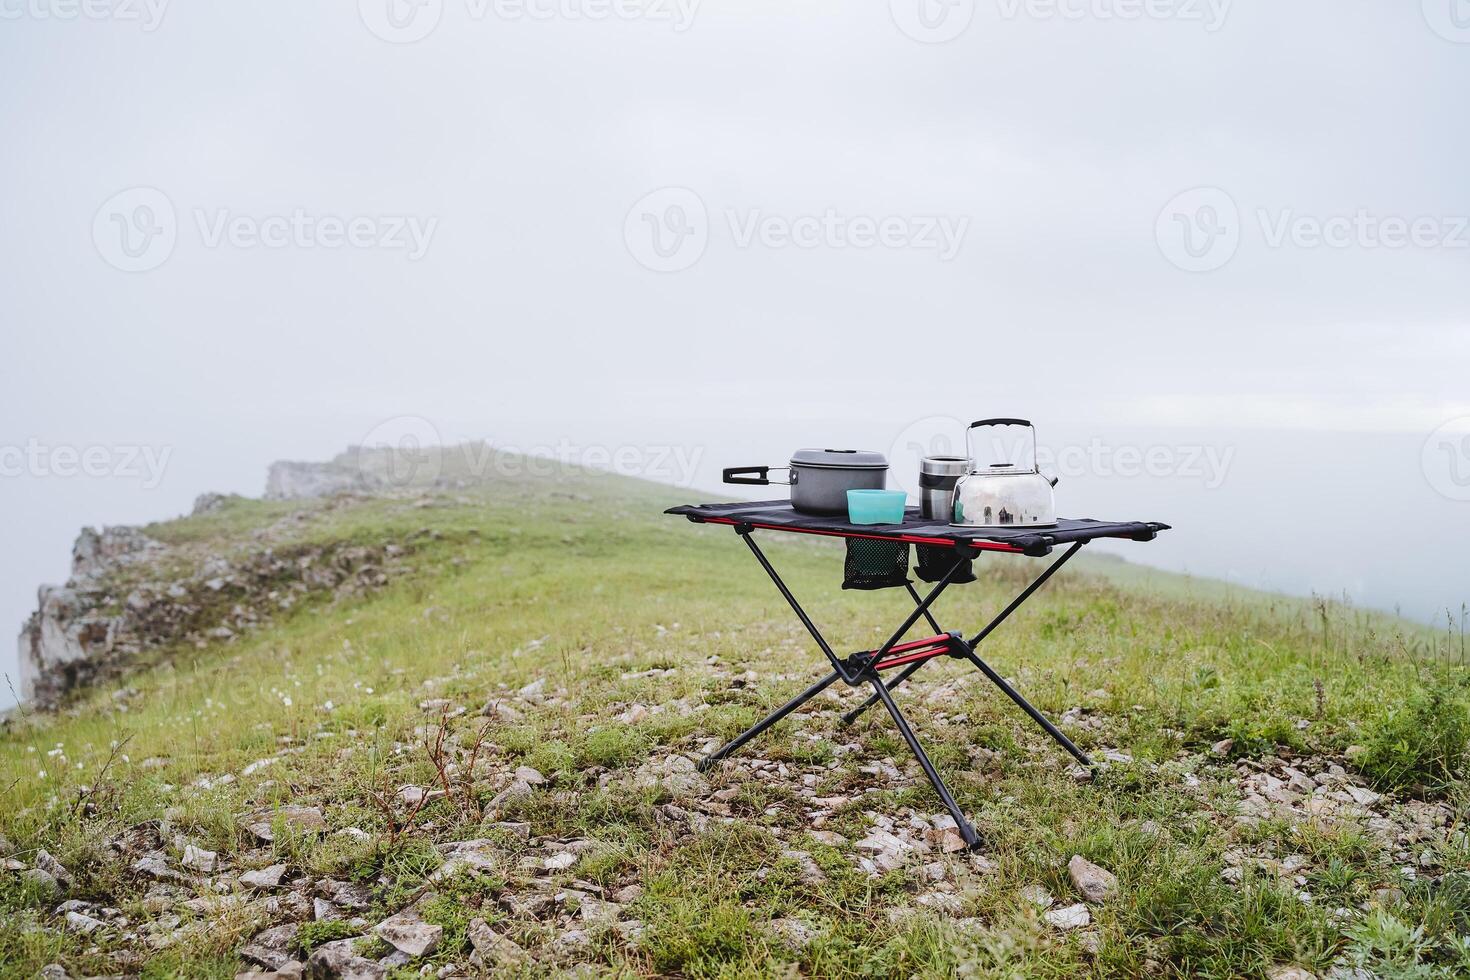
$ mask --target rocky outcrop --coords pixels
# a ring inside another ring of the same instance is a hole
[[[361,591],[385,584],[409,548],[389,543],[375,548],[344,544],[303,545],[270,527],[254,533],[250,545],[235,548],[229,556],[211,553],[206,545],[166,545],[135,527],[84,528],[74,545],[70,578],[65,585],[40,587],[37,608],[22,627],[17,643],[21,696],[39,707],[55,707],[73,690],[117,674],[142,651],[176,645],[228,641],[311,595]],[[268,470],[266,498],[279,500],[316,498],[346,494],[377,494],[460,484],[442,479],[442,451],[437,446],[411,451],[384,447],[351,447],[326,463],[277,461]],[[208,492],[196,498],[191,517],[219,513],[241,498]],[[283,524],[295,525],[301,513]]]
[[[65,587],[41,586],[38,593],[39,607],[22,628],[19,638],[18,661],[22,697],[45,704],[54,702],[62,692],[88,682],[97,665],[111,659],[116,643],[115,619],[95,613],[77,590]]]
[[[468,443],[454,446],[420,445],[408,439],[398,446],[351,446],[331,460],[324,462],[279,461],[269,468],[265,495],[267,499],[305,499],[347,494],[389,494],[402,491],[420,491],[430,488],[453,489],[482,482],[495,472],[496,451],[485,443]]]
[[[99,665],[110,662],[123,642],[119,636],[119,617],[103,611],[96,593],[108,572],[143,562],[161,553],[165,547],[133,527],[105,527],[101,532],[85,527],[73,546],[71,578],[66,586],[41,586],[38,591],[38,608],[23,626],[19,638],[18,661],[22,697],[45,704],[54,703],[60,693],[90,681]]]
[[[342,493],[368,493],[381,488],[382,482],[376,475],[359,464],[357,450],[350,450],[330,461],[320,462],[279,461],[271,464],[267,476],[266,499],[298,499],[330,496]]]
[[[159,554],[165,548],[162,544],[148,537],[134,526],[103,527],[100,533],[90,528],[84,528],[73,545],[72,562],[72,579],[92,579],[120,566],[146,560]]]
[[[168,547],[133,527],[117,527],[82,531],[74,549],[71,579],[63,586],[41,586],[36,609],[21,629],[18,644],[21,696],[41,708],[55,707],[73,690],[120,674],[140,653],[154,648],[232,640],[314,595],[334,595],[366,591],[385,585],[409,549],[401,545],[306,544],[260,540],[249,549],[223,556],[184,547]]]

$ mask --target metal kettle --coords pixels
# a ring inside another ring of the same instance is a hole
[[[998,426],[1024,426],[1031,430],[1031,468],[1021,468],[1012,463],[996,463],[983,466],[973,462],[969,473],[960,479],[954,488],[951,520],[954,526],[983,528],[1040,527],[1053,526],[1057,524],[1053,489],[1057,481],[1044,476],[1039,472],[1035,426],[1030,421],[1011,418],[996,418],[973,422],[966,431],[967,450],[972,460],[976,459],[970,436],[976,428]]]

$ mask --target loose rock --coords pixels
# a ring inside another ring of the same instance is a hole
[[[659,788],[676,798],[703,796],[709,792],[708,781],[698,771],[694,762],[682,755],[671,755],[661,759],[647,761],[634,773],[633,784],[641,788]]]
[[[294,941],[299,931],[299,925],[293,923],[267,929],[259,933],[240,949],[239,956],[272,971],[277,971],[293,961],[292,955],[288,952],[288,948]]]
[[[512,940],[495,932],[482,917],[471,920],[467,929],[467,936],[477,955],[487,967],[509,967],[523,962],[527,955],[526,951]]]
[[[287,867],[285,864],[276,864],[264,868],[248,872],[240,876],[240,882],[243,886],[254,889],[267,890],[278,887]]]
[[[211,873],[217,869],[217,853],[189,844],[185,846],[181,862],[184,866],[200,872]]]
[[[268,843],[274,841],[274,825],[277,820],[292,831],[300,833],[324,833],[329,828],[320,808],[294,805],[286,805],[278,808],[269,808],[256,811],[242,820],[242,826],[260,840]]]
[[[1079,894],[1088,902],[1097,903],[1105,901],[1117,892],[1117,879],[1112,873],[1088,861],[1079,855],[1074,855],[1069,862],[1068,869],[1070,877]]]
[[[423,956],[437,948],[443,933],[442,926],[427,924],[416,910],[408,909],[385,920],[373,928],[374,933],[397,949],[413,957]]]
[[[1066,931],[1087,926],[1091,921],[1090,913],[1084,904],[1079,903],[1067,907],[1051,910],[1044,913],[1045,920],[1054,927],[1062,931]]]
[[[325,944],[313,951],[305,966],[304,976],[313,980],[382,980],[386,974],[386,967],[360,956],[354,951],[354,939],[345,939]]]

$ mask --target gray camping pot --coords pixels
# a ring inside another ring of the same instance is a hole
[[[801,449],[793,454],[787,467],[737,467],[723,470],[723,481],[728,484],[753,485],[790,485],[792,508],[805,513],[823,515],[845,515],[848,509],[846,494],[849,489],[885,489],[888,463],[883,453],[857,450]],[[770,471],[785,469],[789,474],[785,481],[771,479]]]

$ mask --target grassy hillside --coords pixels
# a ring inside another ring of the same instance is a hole
[[[1319,975],[1359,965],[1380,976],[1464,975],[1470,968],[1470,845],[1462,828],[1467,689],[1457,647],[1392,621],[1310,603],[1201,593],[1187,581],[1079,559],[989,640],[982,654],[1105,765],[1091,780],[977,675],[945,660],[921,672],[899,700],[987,842],[981,854],[947,853],[931,818],[943,810],[881,710],[842,730],[836,717],[861,694],[836,688],[703,779],[680,761],[737,732],[821,674],[821,657],[733,533],[660,515],[681,494],[611,477],[576,474],[555,481],[497,480],[458,491],[306,504],[233,500],[222,512],[148,528],[162,540],[222,548],[284,522],[298,540],[402,546],[410,572],[371,596],[307,604],[258,632],[203,649],[166,651],[154,665],[58,714],[13,718],[0,737],[0,832],[11,855],[0,880],[0,975],[29,976],[56,962],[75,975],[222,976],[323,950],[397,974],[761,976],[1261,976],[1294,965]],[[766,551],[840,650],[872,648],[910,602],[902,593],[840,593],[841,544],[766,534]],[[983,558],[977,584],[951,589],[937,609],[942,626],[978,626],[1043,567],[1040,559]],[[1115,893],[1084,904],[1067,870],[1076,854],[1116,875]],[[372,927],[407,908],[411,933],[434,938],[423,956],[397,952]],[[29,869],[53,867],[62,868],[60,895]]]

